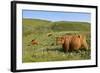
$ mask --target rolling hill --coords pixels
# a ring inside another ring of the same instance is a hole
[[[23,26],[23,30],[24,34],[29,34],[33,32],[40,32],[40,33],[44,32],[57,31],[55,32],[60,31],[90,31],[90,23],[86,22],[80,22],[66,21],[58,21],[54,22],[46,20],[36,19],[23,19],[22,22]]]

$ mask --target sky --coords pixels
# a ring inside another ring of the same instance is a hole
[[[29,10],[23,10],[22,14],[23,16],[23,18],[34,19],[40,19],[54,21],[73,21],[86,22],[91,22],[91,14],[90,13],[76,12],[63,12],[49,11],[43,11]]]

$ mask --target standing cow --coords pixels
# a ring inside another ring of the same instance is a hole
[[[56,43],[58,44],[62,44],[62,48],[64,49],[64,52],[70,51],[71,49],[71,51],[74,50],[80,50],[78,49],[82,48],[87,50],[88,49],[88,45],[86,41],[86,38],[84,36],[80,35],[65,35],[67,36],[56,37]]]

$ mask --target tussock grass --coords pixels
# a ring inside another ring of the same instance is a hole
[[[62,61],[67,60],[65,61],[74,60],[84,60],[91,59],[91,48],[88,49],[90,50],[83,50],[68,52],[64,53],[62,46],[63,45],[56,45],[56,41],[55,37],[69,34],[82,34],[86,35],[88,44],[89,44],[89,48],[90,46],[90,40],[91,42],[90,37],[91,39],[90,32],[90,25],[89,23],[75,22],[77,23],[73,22],[54,22],[43,20],[37,20],[23,19],[23,34],[22,39],[23,37],[22,41],[23,46],[22,51],[23,49],[22,56],[22,60],[24,63],[29,62],[39,62],[56,61]],[[37,45],[32,45],[30,41],[34,39],[36,40],[40,43]],[[52,33],[52,36],[47,36],[48,33]],[[76,25],[78,26],[75,26]]]

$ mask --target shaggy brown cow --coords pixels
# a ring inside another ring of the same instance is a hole
[[[56,38],[56,43],[58,44],[62,44],[62,48],[64,49],[64,52],[66,52],[70,50],[79,50],[81,48],[88,49],[88,45],[86,41],[86,38],[84,36],[80,35],[65,35],[67,36],[57,37]]]
[[[40,43],[34,39],[31,41],[32,45],[38,45]]]

